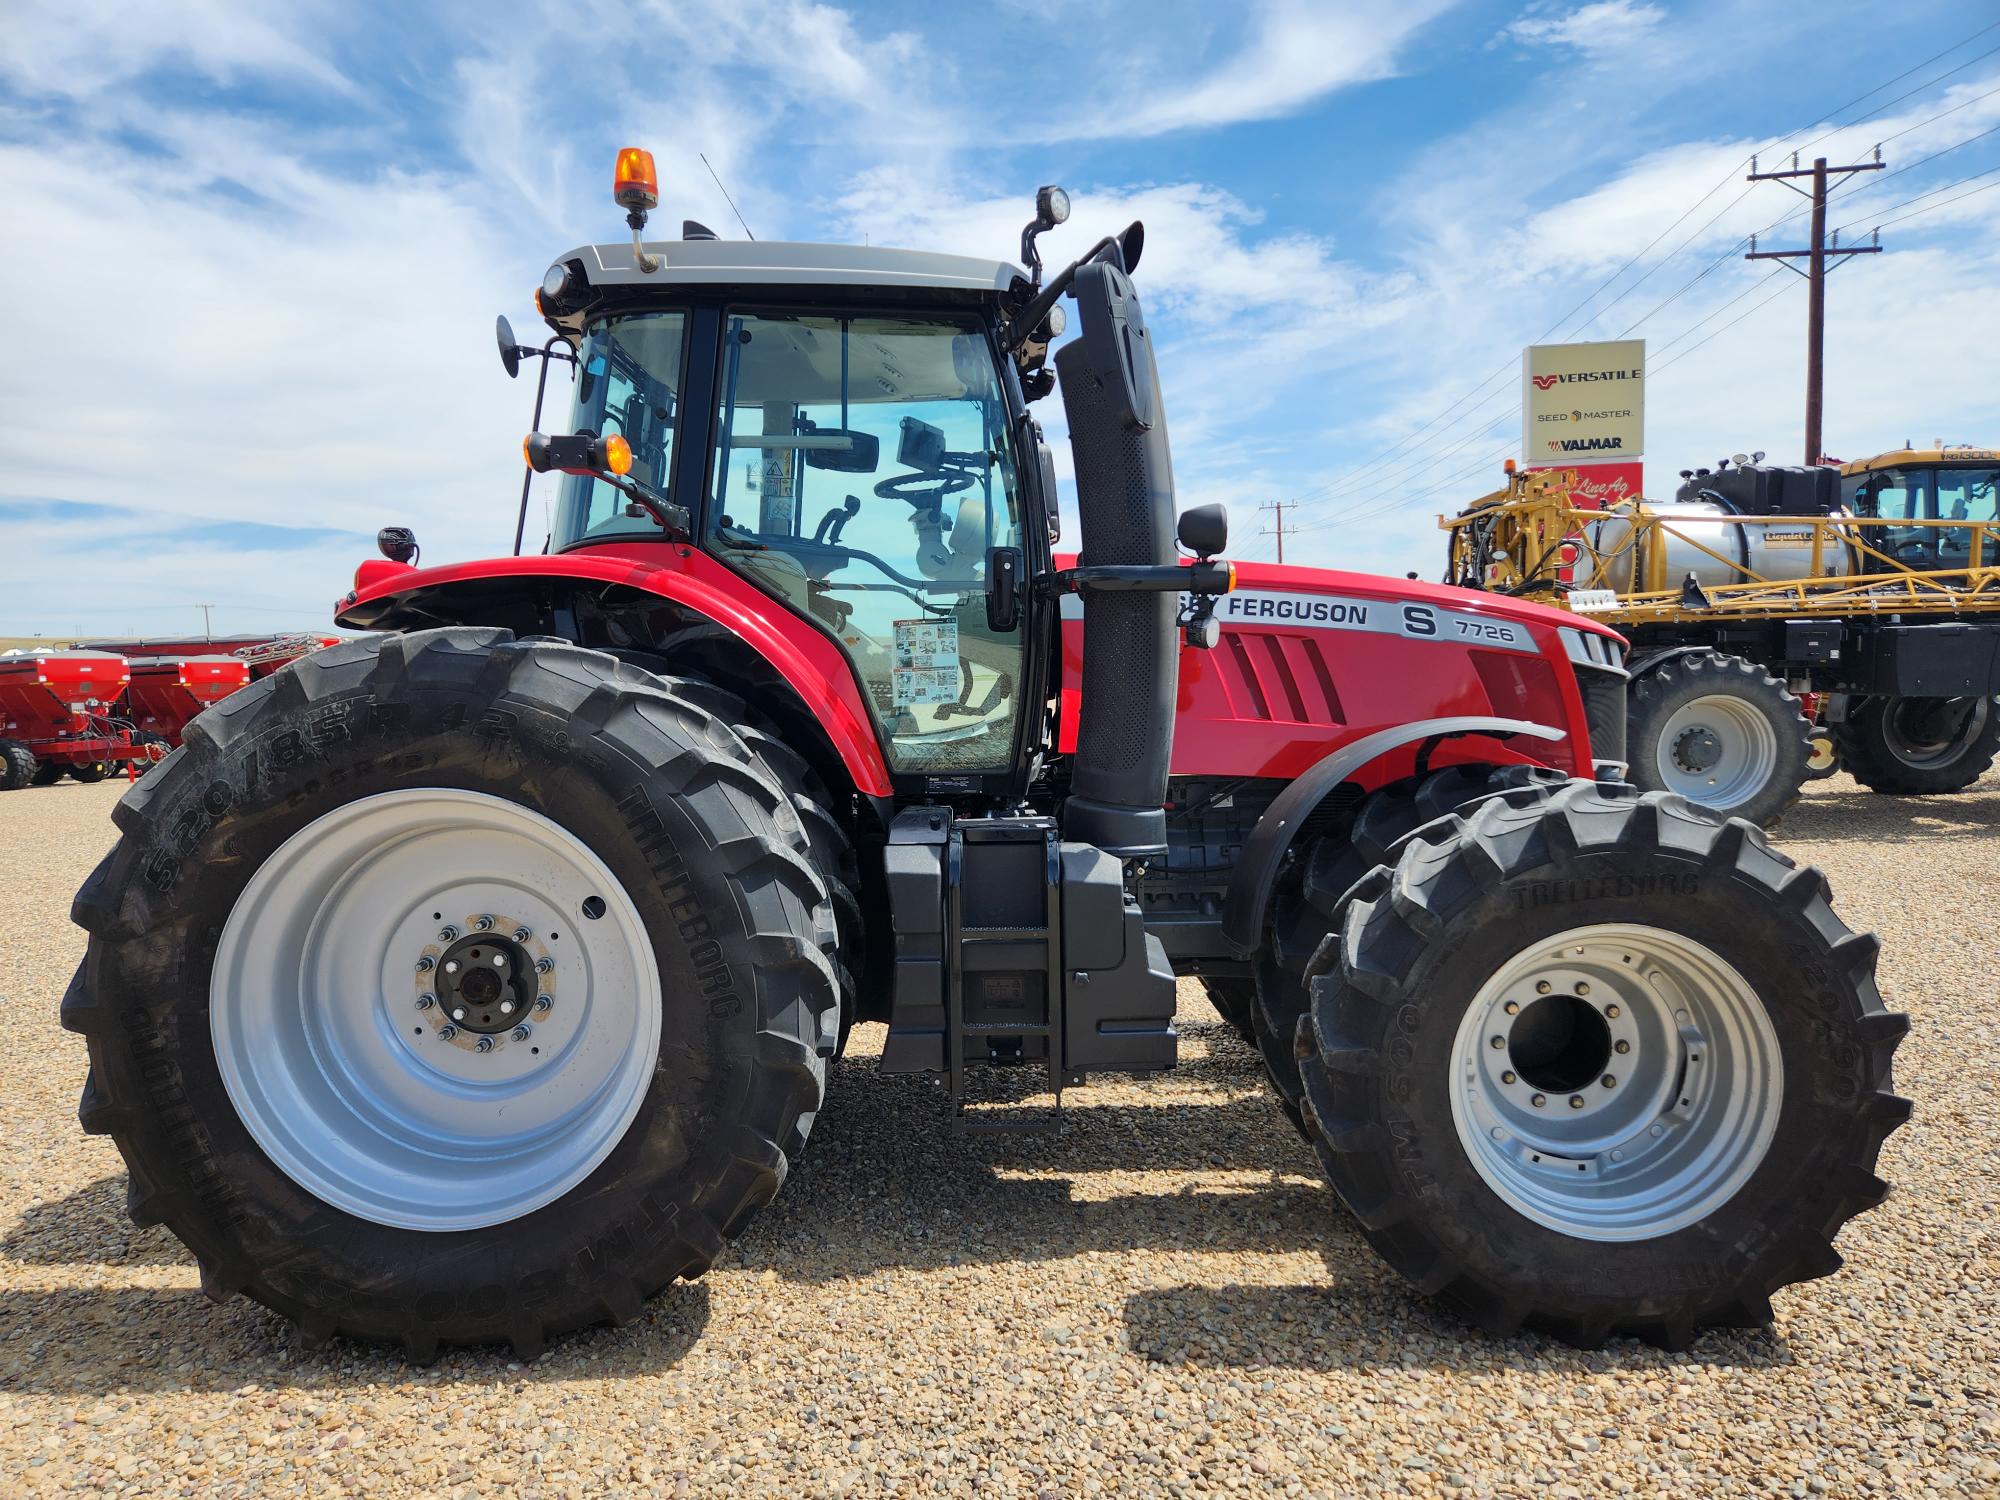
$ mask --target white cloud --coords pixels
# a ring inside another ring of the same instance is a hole
[[[323,58],[313,36],[299,34],[316,26],[321,8],[317,3],[288,6],[286,30],[268,20],[270,8],[247,0],[175,0],[171,3],[132,3],[128,0],[18,0],[8,8],[5,45],[0,47],[0,79],[31,96],[81,98],[112,92],[142,72],[164,65],[185,66],[222,84],[251,75],[275,75],[342,93],[350,92],[349,82]]]
[[[1048,139],[1141,138],[1173,131],[1284,117],[1340,88],[1390,77],[1411,34],[1453,3],[1447,0],[1368,0],[1334,6],[1318,0],[1262,0],[1245,21],[1234,7],[1203,8],[1198,17],[1162,7],[1139,29],[1120,16],[1119,38],[1094,54],[1112,61],[1102,73],[1110,98],[1092,107],[1096,88],[1070,103],[1081,106],[1044,119]],[[1219,62],[1189,68],[1175,64],[1198,49],[1189,46],[1190,36],[1228,48]]]
[[[1624,51],[1638,42],[1648,39],[1666,18],[1663,9],[1641,0],[1599,0],[1561,14],[1550,14],[1545,7],[1534,8],[1507,25],[1501,37],[1523,45],[1567,47],[1593,57]]]

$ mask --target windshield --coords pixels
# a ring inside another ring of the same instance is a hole
[[[1881,470],[1845,481],[1847,503],[1856,514],[1890,520],[1936,520],[1986,524],[1990,528],[1980,539],[1979,564],[1989,566],[2000,560],[1999,512],[1996,508],[1996,481],[2000,481],[2000,471],[1992,467],[1923,468]],[[1975,532],[1968,527],[1888,527],[1869,541],[1871,545],[1909,567],[1958,568],[1971,565]]]
[[[738,313],[726,318],[718,430],[706,524],[714,554],[828,629],[854,661],[899,771],[994,771],[1011,765],[1020,636],[988,627],[985,599],[987,549],[1021,545],[1021,498],[1009,414],[991,343],[975,319],[910,316],[806,316]]]
[[[682,373],[685,318],[679,311],[628,316],[593,326],[580,347],[569,432],[624,435],[634,455],[630,478],[658,494],[668,493]],[[608,484],[583,475],[563,475],[550,542],[554,551],[586,541],[636,536],[657,540],[661,534],[656,521]]]

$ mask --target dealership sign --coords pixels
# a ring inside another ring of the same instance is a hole
[[[1627,340],[1531,346],[1523,353],[1523,462],[1530,468],[1634,462],[1644,454],[1644,340]]]

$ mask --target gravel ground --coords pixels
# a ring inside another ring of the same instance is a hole
[[[1187,986],[1182,1068],[1162,1080],[1079,1090],[1059,1136],[960,1141],[942,1132],[931,1090],[872,1072],[878,1027],[858,1032],[805,1161],[741,1244],[701,1283],[670,1288],[633,1327],[573,1336],[528,1368],[497,1352],[450,1353],[428,1370],[343,1342],[305,1355],[277,1319],[242,1300],[211,1306],[177,1241],[127,1224],[116,1151],[75,1127],[84,1047],[57,1027],[57,1002],[83,944],[66,919],[68,897],[108,842],[115,786],[60,785],[0,797],[0,1014],[0,1493],[580,1495],[1182,1495],[2000,1494],[2000,1203],[1990,900],[2000,904],[2000,778],[1967,795],[1919,802],[1870,797],[1842,776],[1814,787],[1787,825],[1785,843],[1829,871],[1848,921],[1883,937],[1882,988],[1917,1024],[1899,1055],[1899,1085],[1919,1109],[1882,1158],[1897,1193],[1842,1235],[1847,1271],[1778,1297],[1775,1330],[1706,1335],[1684,1356],[1627,1344],[1581,1354],[1533,1337],[1488,1342],[1406,1292],[1343,1222],[1310,1157],[1261,1090],[1256,1063]]]

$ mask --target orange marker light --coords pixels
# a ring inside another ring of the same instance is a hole
[[[1503,472],[1511,476],[1517,472],[1517,461],[1510,457],[1503,462]]]
[[[1228,583],[1225,592],[1232,592],[1236,589],[1238,580],[1237,569],[1234,562],[1226,562]]]
[[[635,211],[647,211],[657,206],[659,198],[656,167],[651,153],[640,148],[624,148],[619,151],[616,161],[614,184],[614,198],[619,206]]]
[[[633,456],[628,441],[619,434],[610,434],[602,440],[604,466],[609,472],[622,476],[630,472],[633,461]]]
[[[524,462],[531,468],[537,467],[535,461],[534,444],[537,434],[532,433],[524,437],[522,448]]]

